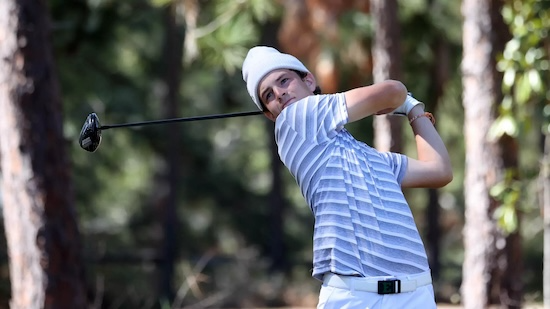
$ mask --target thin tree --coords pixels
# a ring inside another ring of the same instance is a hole
[[[157,183],[160,195],[156,204],[159,225],[162,231],[158,249],[160,258],[158,269],[158,296],[161,302],[172,302],[175,296],[173,283],[175,266],[178,253],[177,237],[179,221],[177,215],[178,193],[178,185],[181,178],[180,158],[181,152],[181,134],[179,130],[167,125],[164,129],[165,142],[162,150],[165,167],[160,173],[161,181]],[[180,103],[179,96],[180,85],[183,68],[182,62],[183,56],[184,29],[177,21],[178,2],[174,2],[164,8],[163,20],[164,26],[164,40],[161,78],[163,82],[165,91],[162,95],[164,118],[175,118],[180,117],[179,110]]]
[[[429,86],[427,98],[432,102],[425,101],[427,110],[436,111],[438,106],[442,99],[450,74],[450,44],[446,38],[437,32],[431,43],[431,47],[434,57],[431,65]],[[438,189],[427,189],[428,199],[424,214],[426,219],[426,240],[427,252],[434,281],[437,282],[440,277],[441,267],[441,241],[443,232],[440,222],[441,206],[439,202],[440,193]],[[432,0],[429,5],[434,5]]]
[[[374,82],[380,82],[389,79],[400,79],[401,71],[401,67],[400,32],[397,11],[398,6],[396,0],[370,0],[371,14],[373,18],[375,31],[372,49],[373,59],[373,74]],[[382,151],[402,152],[402,130],[403,124],[402,119],[382,115],[374,118],[374,123],[375,133],[374,140],[376,148]]]
[[[271,262],[271,270],[276,271],[284,271],[288,270],[289,264],[287,250],[284,240],[284,220],[287,212],[288,204],[284,196],[285,192],[283,184],[283,165],[279,156],[274,134],[274,123],[265,119],[265,123],[269,138],[271,180],[272,186],[269,195],[269,232],[270,238],[269,255]],[[261,34],[260,45],[271,46],[275,48],[280,49],[277,39],[277,32],[279,29],[279,22],[271,21],[262,25]]]
[[[541,191],[541,206],[543,214],[544,234],[544,238],[543,253],[544,257],[543,261],[543,297],[544,309],[550,309],[550,134],[546,133],[544,137],[544,151],[541,163],[540,181]]]
[[[66,153],[66,142],[63,137],[61,99],[51,50],[49,17],[45,1],[13,0],[2,0],[0,4],[0,111],[2,117],[0,124],[0,154],[2,174],[2,190],[6,236],[8,246],[12,294],[10,308],[85,308],[86,300],[84,273],[81,257],[81,243],[74,206],[74,199],[71,184],[69,160]]]
[[[501,140],[489,138],[489,131],[497,116],[496,108],[501,99],[501,76],[496,70],[496,54],[502,51],[497,25],[501,25],[498,13],[502,4],[497,0],[464,0],[462,4],[463,24],[463,53],[462,70],[464,118],[464,129],[466,160],[464,189],[465,198],[465,216],[464,237],[465,255],[463,267],[462,297],[464,308],[483,308],[496,301],[493,293],[501,294],[501,283],[497,280],[502,274],[502,270],[497,267],[498,247],[504,248],[506,241],[494,218],[494,212],[499,204],[491,194],[491,189],[503,179],[505,167],[511,163],[503,156]]]

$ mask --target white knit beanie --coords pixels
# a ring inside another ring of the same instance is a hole
[[[303,72],[310,72],[295,56],[279,52],[277,49],[265,46],[257,46],[250,49],[243,63],[242,70],[243,78],[247,85],[248,92],[252,99],[259,109],[263,111],[263,108],[258,93],[258,87],[261,80],[270,72],[279,69],[291,69]]]

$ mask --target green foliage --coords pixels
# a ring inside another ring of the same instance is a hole
[[[459,70],[462,53],[462,34],[461,27],[462,19],[460,8],[460,1],[446,1],[442,0],[430,1],[400,1],[402,20],[401,35],[402,39],[401,44],[403,57],[403,75],[402,79],[413,94],[425,103],[428,110],[434,110],[433,94],[434,86],[433,75],[439,66],[448,67],[451,73],[448,81],[438,81],[449,85],[445,85],[445,91],[451,88],[451,84],[460,83],[460,76],[452,71]],[[449,54],[449,59],[440,59],[436,52],[440,46],[445,46]]]
[[[233,17],[233,21],[230,26],[221,28],[204,37],[200,41],[200,45],[204,59],[215,66],[218,65],[223,67],[228,73],[234,73],[236,69],[240,67],[248,49],[245,47],[253,43],[253,38],[258,35],[256,28],[252,26],[253,19],[250,15],[242,14]]]
[[[208,6],[200,12],[199,21],[205,22],[204,25],[193,25],[188,31],[187,47],[198,45],[198,55],[191,55],[191,60],[199,56],[201,60],[215,67],[219,66],[222,67],[231,74],[241,65],[249,46],[253,44],[257,39],[259,35],[259,30],[258,23],[263,23],[276,16],[280,8],[271,1],[265,0],[241,1],[216,0],[210,2]]]
[[[501,206],[496,209],[493,215],[495,219],[506,234],[514,233],[518,227],[517,205],[519,204],[524,190],[522,182],[514,179],[517,173],[512,170],[508,170],[503,180],[495,185],[490,190],[490,195],[498,201],[500,202]]]
[[[426,35],[430,37],[436,35],[441,36],[450,42],[457,43],[462,41],[462,30],[460,26],[462,18],[461,13],[461,1],[434,0],[430,1],[424,0],[419,0],[411,1],[407,0],[405,1],[400,1],[400,10],[401,20],[407,25],[402,28],[402,35],[405,37],[411,36],[411,42],[422,43],[428,43],[429,41],[418,40],[418,35]],[[417,26],[414,28],[409,27],[409,23],[413,23]]]
[[[182,173],[177,188],[177,218],[179,223],[174,242],[177,248],[177,286],[186,286],[187,272],[206,251],[236,259],[208,264],[204,272],[211,279],[200,283],[205,293],[222,291],[226,287],[247,285],[255,295],[264,296],[274,277],[267,272],[267,253],[270,249],[269,198],[272,182],[269,125],[263,117],[209,121],[162,127],[108,130],[103,133],[103,141],[97,152],[90,154],[79,148],[76,141],[83,122],[89,112],[96,112],[104,124],[155,119],[163,116],[166,85],[162,80],[166,66],[163,52],[166,9],[174,5],[180,14],[177,27],[186,34],[184,60],[171,66],[183,65],[179,89],[179,115],[188,116],[253,109],[238,69],[248,48],[259,41],[261,23],[279,20],[282,10],[279,0],[220,0],[198,1],[196,23],[192,22],[185,1],[159,0],[137,1],[68,1],[54,0],[50,3],[53,25],[53,40],[64,105],[64,128],[72,161],[78,212],[90,279],[90,289],[101,294],[104,307],[129,308],[145,308],[169,305],[167,301],[155,299],[155,272],[158,264],[144,257],[154,256],[162,239],[158,209],[167,187],[162,175],[170,168],[164,153],[168,147],[166,133],[175,129],[181,135],[177,159]],[[400,1],[404,74],[403,79],[409,88],[429,105],[432,67],[439,65],[431,47],[437,45],[441,37],[449,46],[451,71],[458,71],[461,52],[460,1]],[[438,114],[438,129],[451,150],[456,180],[446,188],[445,219],[460,221],[462,201],[463,153],[459,74],[451,74]],[[284,215],[284,242],[288,249],[284,256],[293,263],[291,273],[314,285],[309,275],[313,219],[294,180],[288,172],[283,171],[283,186],[287,203]],[[323,47],[344,73],[342,88],[348,88],[352,73],[361,75],[366,85],[370,80],[370,72],[358,72],[353,57],[368,57],[368,49],[373,32],[370,15],[350,9],[339,21],[340,44],[328,44]],[[548,70],[547,57],[536,49],[524,53],[523,38],[516,43],[510,43],[509,60],[501,60],[512,67],[512,73],[505,73],[509,89],[528,84],[538,93],[544,93],[548,81],[542,70]],[[448,224],[442,259],[445,269],[445,279],[450,286],[460,281],[461,253],[460,224]],[[493,188],[494,197],[510,205],[518,201],[519,197],[515,182],[507,182]],[[366,119],[356,131],[371,145],[372,123]],[[117,264],[100,263],[98,259],[119,256],[134,258]],[[523,133],[505,117],[500,123],[510,134]],[[496,214],[511,227],[515,219],[504,211]],[[530,30],[523,33],[526,42],[536,44]],[[542,32],[549,18],[531,26]],[[259,251],[257,255],[241,257],[250,247]],[[515,93],[506,103],[509,109],[515,109]],[[236,298],[251,293],[242,289],[232,295]],[[532,66],[528,70],[518,69],[517,62]],[[532,102],[525,90],[518,98]],[[234,307],[238,307],[238,299],[232,299]]]
[[[497,69],[503,73],[502,87],[503,99],[499,108],[499,115],[489,131],[489,138],[496,140],[505,135],[516,138],[523,136],[525,131],[532,126],[533,116],[533,111],[540,110],[547,110],[549,93],[549,58],[544,46],[548,41],[548,30],[550,26],[550,6],[548,1],[534,0],[523,1],[509,0],[504,7],[502,12],[504,20],[509,26],[512,38],[506,45],[503,53],[498,60]],[[517,213],[520,193],[525,183],[513,180],[507,175],[503,181],[492,188],[491,193],[502,205],[494,212],[502,229],[509,233],[515,231],[518,225]],[[548,116],[536,111],[534,115],[543,114],[548,123]],[[543,124],[543,132],[547,126]]]
[[[504,134],[517,137],[519,133],[519,129],[529,121],[530,114],[528,113],[530,105],[538,105],[539,109],[545,106],[548,95],[548,72],[550,68],[548,56],[543,45],[548,41],[548,30],[550,26],[550,6],[547,1],[535,0],[523,1],[509,0],[502,11],[503,17],[509,26],[512,38],[506,45],[505,49],[497,64],[497,68],[504,74],[502,83],[504,98],[500,108],[500,119],[494,125],[492,129],[494,139]]]
[[[209,250],[235,258],[246,247],[257,247],[264,259],[270,247],[268,196],[271,186],[270,154],[268,146],[271,138],[264,117],[238,118],[170,126],[110,130],[103,132],[103,141],[96,153],[88,153],[79,148],[76,140],[87,113],[96,112],[103,124],[107,124],[156,119],[163,116],[163,100],[166,87],[162,79],[166,68],[163,57],[165,11],[172,1],[119,2],[115,1],[71,2],[54,1],[51,5],[54,28],[53,38],[64,104],[65,132],[72,161],[78,211],[88,269],[104,286],[103,304],[121,308],[145,307],[160,302],[154,299],[156,290],[153,279],[156,265],[146,258],[155,256],[162,238],[158,209],[167,186],[162,176],[169,167],[164,154],[167,130],[177,130],[181,135],[181,152],[178,157],[181,177],[177,187],[177,216],[179,223],[174,240],[179,262],[192,264],[196,257]],[[202,1],[195,34],[201,51],[195,61],[170,64],[184,66],[179,94],[181,116],[230,112],[254,107],[239,74],[234,74],[243,59],[247,48],[258,40],[258,24],[277,15],[279,8],[272,1],[256,0],[252,1]],[[290,248],[299,248],[288,252],[288,258],[301,262],[311,258],[303,244],[311,241],[309,224],[305,224],[304,216],[291,210],[287,224],[292,226],[292,231],[283,235]],[[108,260],[119,256],[129,259],[121,265],[96,262],[104,257]],[[227,260],[222,267],[231,268],[233,261]],[[131,265],[143,254],[142,264]],[[221,272],[221,267],[213,266],[212,272]],[[309,211],[301,199],[299,207]],[[208,284],[209,289],[220,288],[213,284]]]
[[[170,4],[174,2],[174,0],[149,0],[150,4],[154,7],[164,7],[169,5]]]

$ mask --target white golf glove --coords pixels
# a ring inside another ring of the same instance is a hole
[[[420,103],[424,110],[425,106],[424,103],[421,102],[414,98],[410,92],[407,95],[406,99],[403,104],[390,113],[390,115],[407,116],[414,106],[419,105]]]

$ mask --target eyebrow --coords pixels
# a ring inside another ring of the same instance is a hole
[[[266,92],[272,88],[273,87],[269,87],[260,92],[260,99],[263,99]],[[288,72],[281,72],[283,73],[279,76],[278,77],[275,81],[276,82],[280,81],[287,73]]]

